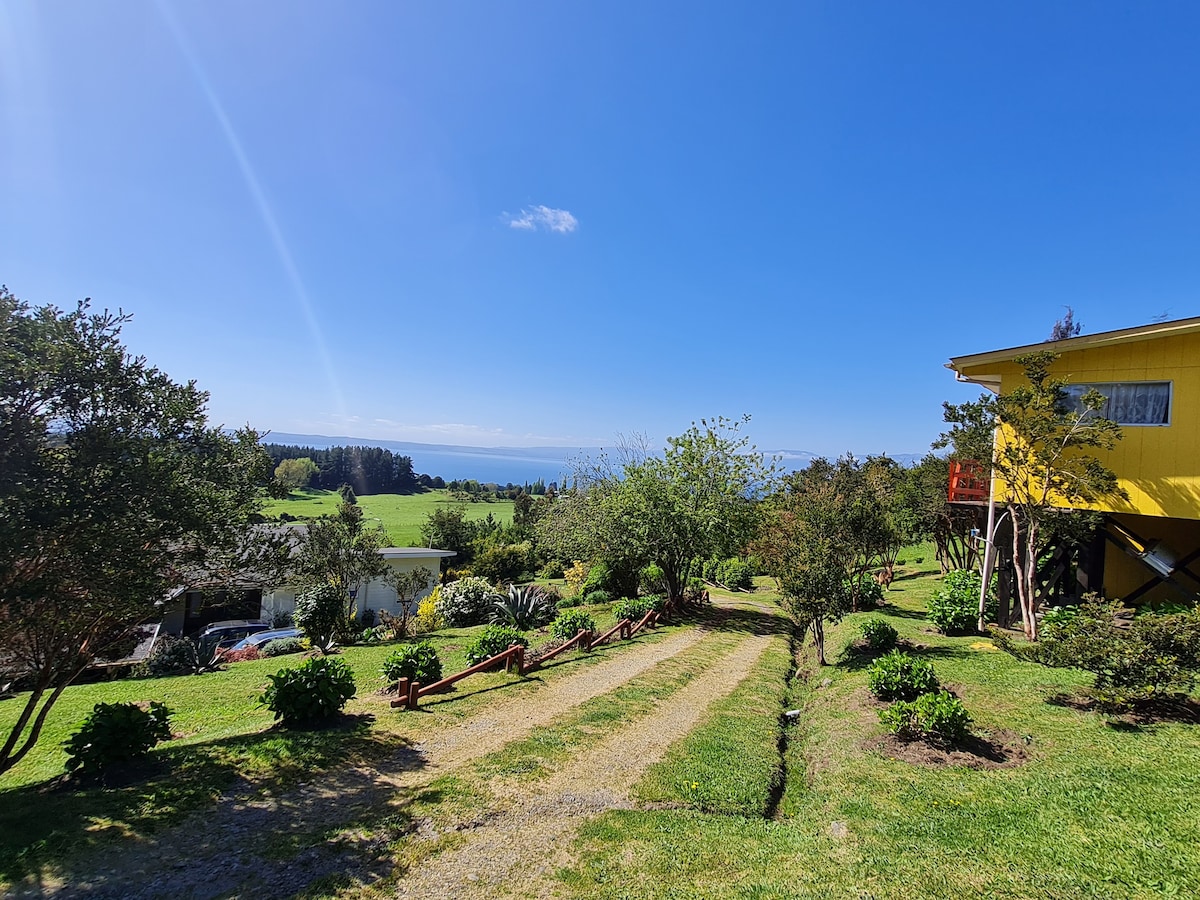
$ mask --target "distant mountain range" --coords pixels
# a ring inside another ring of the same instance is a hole
[[[600,447],[543,446],[539,447],[476,447],[338,436],[270,432],[263,442],[326,449],[339,446],[379,447],[412,458],[415,472],[449,480],[469,478],[484,482],[521,484],[538,480],[562,482],[572,469],[571,460],[599,452]],[[777,456],[786,470],[801,469],[819,455],[805,450],[774,450],[763,452],[768,457]],[[887,454],[903,465],[909,465],[919,460],[924,454]]]

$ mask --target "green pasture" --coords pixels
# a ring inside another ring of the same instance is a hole
[[[436,509],[458,504],[446,490],[432,490],[410,495],[388,494],[358,496],[358,503],[368,521],[377,521],[382,524],[394,546],[421,546],[420,530],[430,513]],[[266,499],[263,510],[264,514],[271,516],[287,513],[299,519],[334,514],[341,499],[337,492],[307,489],[294,492],[287,499]],[[509,500],[497,500],[492,502],[467,502],[463,505],[469,520],[485,519],[490,513],[501,525],[511,524],[513,516],[513,502]]]

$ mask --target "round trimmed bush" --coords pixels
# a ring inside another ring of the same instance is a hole
[[[581,611],[569,611],[561,614],[551,625],[551,632],[554,638],[565,641],[575,637],[579,631],[584,630],[595,633],[596,627],[593,619],[588,614]]]
[[[601,588],[588,592],[585,598],[586,605],[597,605],[611,602],[612,597],[609,591]]]
[[[440,680],[442,676],[442,664],[435,648],[428,640],[403,645],[391,653],[385,661],[381,671],[388,683],[396,683],[402,678],[428,685]]]
[[[169,723],[171,711],[164,703],[152,702],[144,706],[133,703],[97,703],[79,728],[64,744],[67,755],[66,769],[70,772],[80,770],[86,775],[100,774],[111,765],[136,759],[147,754],[158,742],[171,738]]]
[[[352,671],[343,660],[332,657],[316,657],[308,660],[299,666],[280,670],[267,678],[271,682],[260,698],[260,703],[268,707],[285,727],[300,727],[320,723],[338,715],[348,700],[354,696],[356,690]]]
[[[482,629],[475,639],[466,649],[466,656],[471,665],[475,665],[501,653],[514,644],[518,644],[525,647],[529,646],[528,639],[519,631],[511,626],[501,625],[489,625]]]
[[[931,663],[899,651],[894,650],[888,654],[876,660],[867,670],[868,685],[873,695],[884,700],[914,700],[920,695],[937,691],[939,684]]]
[[[873,618],[862,623],[860,629],[870,651],[874,653],[883,653],[895,648],[898,638],[898,631],[883,619]]]
[[[969,733],[971,718],[962,702],[945,690],[921,695],[912,701],[900,701],[879,712],[881,722],[887,730],[904,740],[924,740],[939,744],[952,744],[962,741]]]
[[[268,641],[260,646],[260,655],[264,657],[273,657],[301,652],[306,649],[303,640],[297,636],[288,638],[279,638]]]
[[[439,594],[437,611],[449,627],[462,627],[481,624],[489,620],[495,602],[501,598],[485,578],[474,576],[469,576],[442,586]]]

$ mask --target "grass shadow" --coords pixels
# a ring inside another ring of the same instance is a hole
[[[685,616],[677,617],[683,622],[702,625],[715,631],[748,633],[758,635],[788,635],[792,633],[793,623],[785,614],[749,607],[735,607],[716,604],[710,606],[695,607],[686,611]]]
[[[70,872],[70,862],[101,848],[107,853],[117,853],[153,842],[153,834],[191,813],[218,804],[236,786],[239,793],[284,789],[320,770],[339,769],[321,782],[325,787],[365,768],[345,766],[344,762],[384,762],[393,769],[421,768],[425,762],[404,740],[371,731],[372,715],[346,716],[327,727],[301,731],[273,726],[260,732],[183,745],[165,744],[152,751],[143,766],[125,768],[105,783],[64,777],[0,793],[0,878],[36,885],[50,866]],[[301,816],[322,816],[315,803],[302,808],[280,808],[279,813],[287,822],[265,822],[263,828],[294,827]],[[364,789],[347,782],[346,791]]]

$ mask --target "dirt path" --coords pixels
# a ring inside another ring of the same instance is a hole
[[[611,657],[538,690],[518,691],[467,720],[427,739],[423,744],[405,747],[371,767],[347,767],[320,775],[317,779],[276,796],[227,794],[212,808],[140,843],[76,862],[67,882],[18,886],[17,897],[159,898],[289,897],[323,875],[345,873],[370,881],[387,874],[391,866],[378,855],[382,848],[358,845],[352,841],[320,842],[290,859],[267,844],[317,830],[334,831],[372,811],[384,812],[396,803],[397,792],[464,765],[549,722],[587,700],[610,691],[696,644],[708,631],[690,626],[655,642],[617,648]]]
[[[571,860],[567,849],[572,834],[585,820],[611,808],[629,808],[629,791],[649,765],[662,758],[669,746],[692,730],[713,701],[730,693],[771,641],[766,635],[746,638],[715,667],[663,701],[656,710],[573,759],[569,767],[536,784],[511,783],[499,785],[501,802],[509,806],[506,812],[477,826],[462,845],[437,855],[406,876],[399,886],[399,897],[462,899],[505,897],[552,897],[556,886],[553,874]]]

